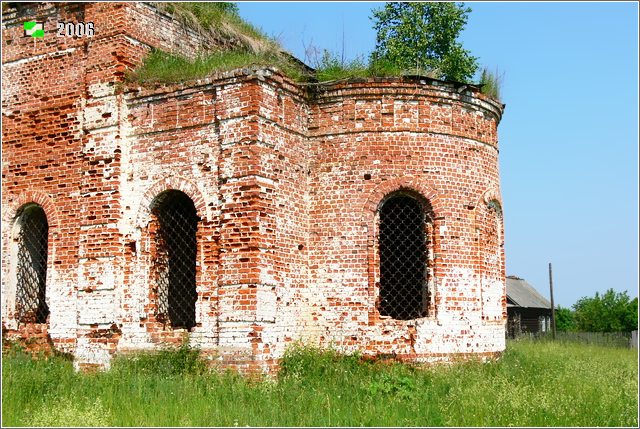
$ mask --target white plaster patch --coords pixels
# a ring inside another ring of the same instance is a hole
[[[275,322],[275,317],[277,309],[276,300],[277,299],[276,292],[276,286],[266,284],[268,285],[258,285],[257,298],[256,320],[266,322]]]
[[[149,333],[146,331],[145,327],[140,325],[136,320],[132,322],[126,322],[122,323],[120,328],[122,333],[117,346],[117,351],[140,350],[152,350],[158,348],[157,344],[152,343]]]
[[[110,158],[115,156],[115,152],[119,147],[119,140],[116,136],[118,132],[117,127],[112,126],[107,128],[103,128],[96,130],[89,130],[83,145],[82,151],[86,154],[90,154],[96,157]]]
[[[501,280],[488,278],[484,278],[482,286],[482,298],[483,314],[486,321],[498,321],[502,320],[503,314],[503,306],[502,302],[504,290],[504,284]]]
[[[262,284],[249,286],[250,285],[230,285],[220,286],[219,303],[219,320],[226,322],[274,322],[276,311],[276,297],[275,286]],[[255,308],[249,309],[250,306]]]
[[[111,357],[108,351],[101,344],[92,342],[87,338],[80,337],[77,341],[74,360],[74,366],[76,370],[80,369],[80,364],[94,364],[99,365],[108,370],[110,367],[110,359]]]
[[[251,339],[249,335],[253,330],[253,328],[245,324],[247,323],[222,322],[220,323],[219,346],[222,348],[230,348],[244,351],[248,349],[250,352],[251,343]]]
[[[116,316],[116,305],[114,291],[104,291],[95,291],[90,293],[82,292],[78,292],[78,323],[82,325],[101,324],[106,324],[115,322]]]
[[[77,49],[75,47],[62,50],[57,50],[54,52],[50,52],[42,54],[31,56],[33,57],[24,58],[17,60],[4,63],[2,65],[3,68],[8,67],[12,67],[22,65],[29,62],[37,61],[44,58],[53,58],[63,56],[70,53],[72,53]]]
[[[119,117],[118,112],[118,102],[116,96],[111,96],[100,99],[99,101],[94,101],[85,104],[83,111],[84,126],[87,130],[117,125]]]
[[[111,290],[115,288],[116,282],[116,276],[114,264],[116,263],[115,257],[102,257],[89,260],[87,259],[80,259],[79,264],[81,268],[81,275],[78,281],[78,288],[81,290],[87,289],[98,290]]]

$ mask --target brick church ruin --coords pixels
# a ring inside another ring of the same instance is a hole
[[[495,356],[504,350],[506,313],[502,215],[499,180],[497,128],[504,106],[479,92],[479,87],[416,76],[343,80],[312,85],[298,84],[273,67],[247,67],[180,84],[145,87],[127,82],[124,74],[138,66],[153,47],[187,56],[231,42],[210,40],[148,3],[45,3],[18,5],[10,3],[2,22],[2,326],[4,339],[20,340],[32,348],[49,346],[73,354],[76,366],[107,365],[114,354],[188,342],[224,365],[250,371],[271,371],[289,344],[297,342],[421,362]],[[59,37],[55,22],[94,22],[94,37]],[[24,20],[45,21],[43,38],[25,36]]]

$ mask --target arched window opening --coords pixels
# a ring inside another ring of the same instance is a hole
[[[16,313],[18,321],[26,323],[46,323],[49,311],[46,301],[46,282],[48,235],[48,223],[46,215],[42,207],[36,204],[31,204],[23,208],[17,219],[18,232],[16,238],[17,243],[16,286]]]
[[[497,218],[502,218],[502,210],[501,206],[499,202],[495,200],[490,200],[487,204],[487,209],[488,207],[489,211],[493,212],[494,214]]]
[[[183,192],[172,190],[159,195],[152,204],[152,212],[158,221],[158,230],[156,236],[156,255],[155,266],[157,274],[157,316],[159,320],[168,320],[173,327],[181,327],[189,329],[195,326],[195,304],[197,299],[196,284],[196,254],[197,250],[196,233],[199,219],[193,201]]]
[[[426,316],[428,307],[427,271],[428,255],[427,245],[428,238],[426,229],[427,219],[427,207],[415,197],[407,193],[400,192],[388,197],[379,210],[380,297],[379,304],[379,310],[381,315],[401,320],[407,320]]]

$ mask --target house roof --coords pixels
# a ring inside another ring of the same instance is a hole
[[[508,276],[506,279],[507,306],[510,307],[543,308],[551,309],[551,303],[543,296],[531,285],[523,279],[513,276]]]

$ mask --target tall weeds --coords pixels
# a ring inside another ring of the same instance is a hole
[[[501,100],[501,91],[502,83],[504,78],[504,74],[499,74],[498,71],[492,72],[486,68],[482,69],[479,85],[481,85],[481,91],[482,93],[491,97],[498,101]]]
[[[210,370],[196,350],[187,348],[117,357],[110,371],[91,374],[74,373],[71,362],[60,357],[39,360],[15,351],[4,355],[2,371],[2,422],[8,426],[76,424],[79,420],[86,426],[557,426],[637,426],[638,394],[638,354],[628,349],[546,342],[514,341],[500,360],[488,363],[472,362],[422,367],[394,362],[364,360],[357,354],[345,356],[331,349],[325,350],[298,346],[287,351],[277,378],[249,379],[232,372]]]

